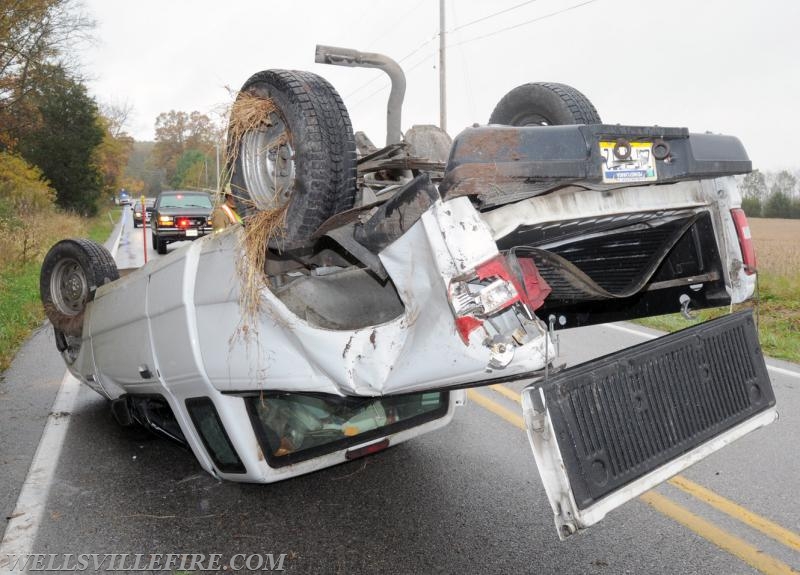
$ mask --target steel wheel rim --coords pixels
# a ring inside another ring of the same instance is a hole
[[[546,117],[540,114],[533,113],[535,114],[525,114],[519,119],[515,125],[524,126],[547,126],[552,125],[552,122]]]
[[[291,195],[296,173],[293,149],[289,130],[282,118],[274,112],[270,117],[269,124],[244,134],[240,151],[243,176],[248,193],[256,208],[262,210],[274,209],[285,203]]]
[[[89,292],[89,287],[85,272],[79,262],[72,258],[64,258],[57,263],[51,276],[50,291],[54,304],[60,313],[70,316],[76,316],[83,311]]]

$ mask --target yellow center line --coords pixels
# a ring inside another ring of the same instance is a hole
[[[669,480],[670,484],[676,487],[722,512],[744,523],[786,546],[800,552],[800,536],[793,532],[769,520],[754,513],[726,498],[682,476],[676,476]]]
[[[508,398],[517,403],[521,404],[521,398],[520,394],[509,388],[501,384],[494,384],[489,386],[492,390]]]
[[[758,531],[793,550],[800,551],[800,535],[793,532],[761,516],[710,490],[678,474],[668,481],[673,486]],[[488,386],[494,391],[516,402],[521,403],[520,394],[500,383]],[[524,424],[524,420],[520,420]]]
[[[522,430],[527,430],[522,416],[496,403],[473,389],[468,389],[467,394],[468,398],[484,408],[504,419]]]
[[[767,575],[798,574],[796,570],[710,522],[694,514],[687,509],[668,498],[652,490],[638,497],[658,511],[683,525],[697,534]],[[789,547],[796,548],[800,540],[796,534],[754,513],[748,511],[740,506],[681,476],[677,476],[668,481],[673,485],[702,501],[745,523]],[[520,429],[526,430],[524,419],[517,413],[497,403],[473,389],[468,389],[467,394],[469,399]],[[491,390],[520,403],[520,395],[500,384],[490,385]]]
[[[768,575],[787,575],[799,573],[788,565],[766,554],[754,546],[722,529],[710,522],[698,516],[664,496],[654,491],[643,493],[639,498],[661,513],[674,520],[700,536],[740,559],[754,568]]]

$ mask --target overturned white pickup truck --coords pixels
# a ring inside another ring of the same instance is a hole
[[[603,125],[586,97],[561,84],[529,84],[513,90],[498,104],[488,126],[469,128],[452,141],[433,127],[415,127],[399,138],[399,108],[390,108],[389,143],[380,151],[352,133],[346,110],[333,88],[317,75],[272,69],[252,76],[239,98],[256,98],[264,115],[231,140],[231,184],[247,217],[282,204],[286,217],[282,238],[268,242],[257,313],[243,329],[243,240],[251,221],[199,240],[121,277],[107,251],[85,240],[63,240],[50,250],[42,269],[42,298],[55,329],[58,346],[71,373],[111,400],[115,416],[123,424],[139,423],[186,444],[208,472],[229,480],[263,482],[280,480],[375,452],[448,423],[466,387],[526,379],[522,408],[534,453],[562,537],[598,521],[606,512],[776,416],[774,398],[750,313],[734,314],[577,367],[559,369],[552,334],[557,329],[742,302],[754,294],[756,261],[733,175],[749,172],[751,164],[738,139],[674,128]],[[320,47],[317,60],[348,65],[384,62],[376,55]]]

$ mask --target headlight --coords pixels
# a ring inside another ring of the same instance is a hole
[[[160,223],[172,223],[173,221],[173,217],[171,216],[159,216],[159,218],[158,218]]]

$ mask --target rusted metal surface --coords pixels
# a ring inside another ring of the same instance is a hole
[[[379,160],[392,157],[400,153],[405,147],[405,143],[394,143],[373,151],[373,152],[359,159],[357,163],[360,165],[367,164],[373,161]]]
[[[445,168],[445,163],[421,157],[414,157],[407,154],[409,147],[405,142],[387,146],[359,159],[357,166],[358,174],[372,173],[384,170],[413,170],[443,172]]]
[[[441,185],[442,193],[448,197],[469,196],[478,196],[498,187],[501,192],[514,181],[515,175],[508,173],[507,161],[516,162],[524,159],[520,153],[520,131],[514,128],[470,129],[459,135],[454,144],[448,164],[448,169]],[[525,172],[521,171],[515,177],[525,177]],[[501,170],[499,163],[504,163]]]
[[[383,159],[385,160],[374,161],[368,164],[362,164],[358,166],[358,173],[361,174],[386,170],[414,170],[432,172],[443,172],[445,168],[445,163],[434,162],[421,158],[398,156],[398,157]]]
[[[503,158],[520,159],[519,151],[520,143],[520,131],[516,128],[492,128],[494,129],[469,130],[461,134],[457,140],[457,146],[453,153],[453,159],[466,158],[479,158],[494,159]]]

